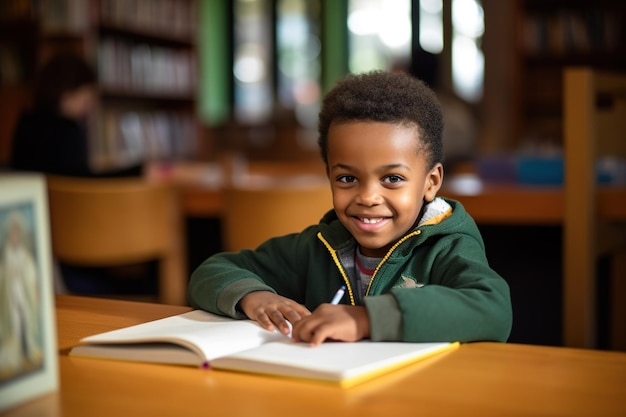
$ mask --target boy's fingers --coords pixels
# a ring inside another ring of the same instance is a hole
[[[322,342],[324,337],[321,333],[316,340],[315,337],[320,328],[319,323],[315,320],[303,320],[305,321],[300,321],[295,325],[293,330],[292,335],[295,341],[300,342],[313,342],[314,338],[316,341],[316,345]],[[322,341],[317,341],[321,337],[322,337]]]
[[[273,322],[282,334],[288,334],[290,330],[287,322],[282,312],[278,310],[273,310],[270,314],[271,321]]]
[[[332,326],[326,323],[320,323],[311,329],[308,335],[308,341],[311,346],[317,346],[333,336],[334,331]]]
[[[314,333],[313,333],[312,337],[309,343],[311,345],[310,346],[314,347],[319,345],[325,341],[328,338],[323,331],[318,331]]]
[[[293,324],[294,324],[303,318],[303,316],[300,312],[290,308],[291,309],[287,309],[284,313],[284,316],[287,320]],[[306,314],[309,315],[310,313]]]
[[[299,313],[301,317],[306,317],[312,314],[310,310],[308,310],[305,306],[298,304],[297,308],[297,312]]]
[[[257,315],[256,320],[263,328],[270,331],[274,331],[275,329],[274,324],[267,314],[264,312],[259,312]]]

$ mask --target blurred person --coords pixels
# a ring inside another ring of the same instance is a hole
[[[92,113],[97,95],[97,75],[91,65],[79,55],[62,53],[53,56],[46,62],[37,75],[33,92],[33,106],[22,113],[14,131],[9,165],[13,170],[41,172],[47,174],[92,178],[105,177],[138,177],[143,175],[143,165],[137,165],[119,170],[97,171],[90,166],[89,149],[88,120]],[[136,267],[87,267],[65,264],[57,263],[62,279],[58,289],[84,295],[99,294],[125,293],[129,291],[128,272],[153,282],[155,273],[152,265],[139,265],[139,271],[135,273]],[[142,279],[133,284],[132,292],[142,292],[147,288],[152,291],[153,284]],[[116,278],[124,273],[122,279]]]
[[[22,112],[14,131],[9,165],[13,170],[28,171],[36,171],[52,174],[82,177],[140,176],[143,170],[141,165],[114,171],[98,172],[91,168],[89,160],[89,143],[87,129],[87,121],[93,109],[97,91],[97,77],[93,68],[80,56],[69,54],[59,54],[52,57],[41,69],[35,82],[33,94],[33,107]]]

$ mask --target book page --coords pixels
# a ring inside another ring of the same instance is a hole
[[[353,343],[341,342],[327,342],[315,347],[305,343],[298,343],[289,340],[269,343],[252,349],[217,358],[210,362],[211,368],[277,375],[337,382],[344,386],[385,373],[440,352],[456,348],[459,343],[418,343],[396,342],[372,342],[368,340]]]
[[[80,341],[84,344],[129,344],[155,342],[168,342],[177,344],[197,353],[203,362],[211,361],[212,359],[240,351],[250,349],[272,341],[289,340],[289,338],[277,332],[270,332],[262,328],[255,322],[251,320],[237,320],[212,314],[201,310],[195,310],[187,313],[87,337]],[[122,359],[124,354],[121,350],[117,356]],[[86,349],[76,349],[84,354]]]

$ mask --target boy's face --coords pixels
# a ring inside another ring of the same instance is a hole
[[[332,191],[334,208],[340,220],[360,244],[362,255],[381,258],[417,222],[424,200],[430,201],[434,198],[442,183],[443,169],[439,163],[429,171],[424,153],[418,151],[418,129],[395,124],[376,122],[353,122],[331,126],[328,135],[328,176]]]

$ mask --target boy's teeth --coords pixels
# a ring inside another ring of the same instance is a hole
[[[381,222],[382,218],[363,218],[361,219],[364,223],[369,224]]]

